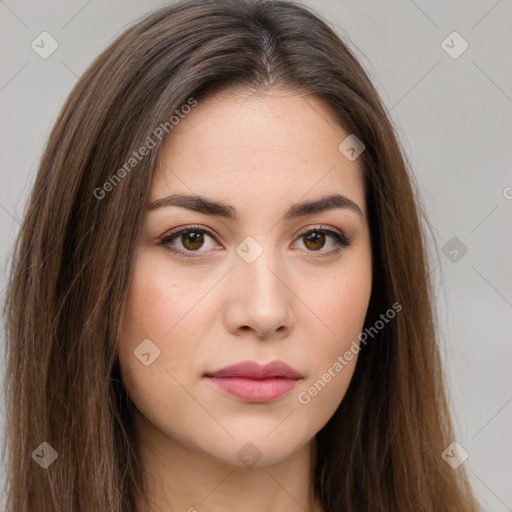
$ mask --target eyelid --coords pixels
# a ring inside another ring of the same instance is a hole
[[[350,238],[345,236],[345,234],[340,230],[331,226],[320,224],[315,224],[317,225],[310,226],[302,230],[296,235],[295,239],[299,238],[310,232],[316,231],[323,232],[330,234],[336,235],[346,241],[350,241]]]
[[[183,232],[191,231],[195,230],[203,232],[215,239],[217,237],[209,229],[199,225],[195,225],[191,224],[191,225],[180,226],[167,231],[160,237],[160,241],[167,240],[174,236]]]

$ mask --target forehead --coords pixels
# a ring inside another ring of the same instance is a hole
[[[358,161],[350,161],[337,148],[349,134],[337,123],[328,107],[316,96],[277,91],[254,94],[240,91],[214,95],[201,100],[173,129],[167,137],[161,152],[159,162],[154,174],[149,198],[151,202],[170,192],[178,192],[220,196],[242,204],[256,197],[268,204],[287,197],[291,203],[307,194],[311,196],[334,192],[342,193],[357,202],[364,212],[364,190],[362,174]]]

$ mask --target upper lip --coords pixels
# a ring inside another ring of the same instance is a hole
[[[274,378],[301,379],[302,375],[297,371],[285,363],[280,361],[275,361],[262,365],[253,361],[243,361],[225,367],[215,372],[206,374],[207,377],[235,377],[259,380]]]

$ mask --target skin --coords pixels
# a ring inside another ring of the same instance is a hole
[[[357,160],[349,161],[337,148],[348,135],[333,119],[326,105],[315,97],[268,89],[263,93],[231,91],[204,99],[176,126],[166,140],[150,187],[149,204],[173,193],[196,194],[233,206],[239,212],[236,221],[173,206],[148,210],[131,275],[124,317],[124,334],[119,355],[124,384],[137,409],[135,424],[138,448],[156,511],[322,511],[313,493],[312,474],[315,458],[315,434],[326,424],[343,399],[355,369],[356,356],[306,405],[298,400],[299,393],[306,391],[347,351],[362,329],[371,291],[371,246],[361,169]],[[271,402],[256,404],[237,399],[212,385],[203,375],[245,359],[265,363],[279,359],[299,371],[303,377],[290,392]],[[362,215],[344,207],[282,221],[283,214],[296,202],[315,200],[333,193],[343,194],[359,206]],[[172,229],[192,224],[212,232],[215,238],[203,233],[202,245],[179,235],[169,245],[197,256],[189,259],[175,255],[159,242]],[[343,232],[352,244],[331,255],[337,242],[329,235],[319,242],[308,242],[302,231],[321,226]],[[147,367],[134,354],[134,350],[147,338],[160,350],[160,355]],[[235,250],[250,235],[264,251],[249,264]],[[251,442],[261,458],[250,468],[236,454]]]

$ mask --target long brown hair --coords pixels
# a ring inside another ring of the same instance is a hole
[[[8,507],[17,512],[134,511],[136,500],[144,500],[146,486],[137,455],[132,424],[133,407],[121,381],[117,354],[123,311],[133,256],[147,205],[148,188],[164,137],[154,137],[156,127],[165,126],[172,137],[169,119],[186,104],[231,87],[255,90],[270,88],[311,93],[324,100],[344,129],[364,142],[365,150],[359,158],[363,166],[373,253],[373,286],[365,326],[372,326],[395,301],[403,307],[401,312],[362,349],[348,390],[336,413],[317,435],[318,446],[315,470],[315,489],[326,512],[397,511],[473,512],[479,510],[463,465],[454,471],[440,456],[454,438],[437,343],[424,233],[407,163],[376,90],[346,44],[312,10],[288,1],[225,0],[188,0],[158,9],[129,28],[98,56],[78,82],[63,107],[45,149],[13,255],[13,267],[7,297],[6,443],[8,454]],[[34,450],[49,450],[45,441],[57,452],[57,459],[45,469],[35,463]],[[150,137],[155,143],[147,156],[125,166]]]

